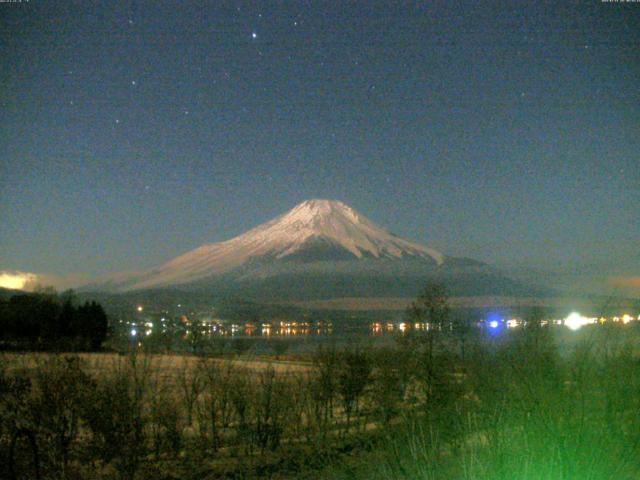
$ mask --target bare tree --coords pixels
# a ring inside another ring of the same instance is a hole
[[[203,436],[210,436],[210,445],[215,450],[221,446],[222,438],[222,432],[229,427],[233,411],[231,391],[233,387],[233,377],[237,373],[230,361],[222,363],[214,360],[204,360],[198,365],[203,381],[203,395],[198,409],[200,429]]]
[[[161,377],[159,369],[155,369],[149,384],[154,395],[149,395],[150,430],[153,444],[153,450],[157,459],[165,451],[172,453],[175,457],[179,454],[182,444],[181,408],[176,397],[174,385],[172,383]]]
[[[85,389],[89,388],[90,380],[82,368],[80,360],[77,356],[68,357],[60,356],[53,356],[39,363],[35,372],[36,388],[30,404],[31,413],[37,422],[38,430],[51,440],[53,457],[58,464],[63,478],[67,475],[70,447],[78,434],[80,415],[80,407]]]
[[[424,372],[428,396],[432,395],[432,388],[436,375],[435,357],[437,344],[441,338],[443,330],[452,328],[450,320],[450,309],[446,287],[442,283],[428,282],[422,292],[410,306],[407,312],[407,317],[410,322],[426,324],[426,331],[419,337],[421,341],[423,350],[417,366]]]
[[[146,357],[141,359],[136,355],[132,355],[124,362],[118,362],[96,380],[96,387],[89,392],[85,401],[82,417],[92,434],[92,447],[104,463],[112,462],[117,470],[121,479],[128,480],[134,477],[147,451],[147,429],[149,420],[146,408],[148,400],[151,365]]]
[[[314,415],[323,438],[327,437],[326,436],[330,421],[333,417],[334,402],[337,392],[337,379],[338,359],[337,354],[334,348],[324,349],[320,348],[314,358],[314,363],[316,367],[315,375],[312,379],[310,387],[314,401]]]
[[[185,406],[187,417],[187,424],[190,428],[193,422],[193,414],[195,405],[198,398],[203,389],[203,379],[200,371],[201,370],[191,367],[186,360],[178,371],[177,382]]]
[[[345,432],[349,431],[352,415],[358,415],[359,404],[359,400],[369,382],[372,368],[371,362],[368,354],[361,350],[357,349],[353,351],[345,350],[340,357],[340,361],[338,377],[338,391],[341,397],[346,418],[346,425]]]

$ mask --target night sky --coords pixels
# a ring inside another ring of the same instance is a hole
[[[640,277],[640,3],[566,2],[276,2],[88,2],[25,0],[21,3],[0,2],[0,269],[61,275],[81,273],[90,275],[152,267],[203,243],[226,240],[310,198],[340,199],[396,234],[434,247],[447,254],[469,256],[510,270],[524,267],[570,274]]]

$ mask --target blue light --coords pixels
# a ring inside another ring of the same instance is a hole
[[[502,331],[503,325],[504,327],[503,321],[504,322],[503,318],[496,312],[491,312],[487,317],[485,323],[491,335],[495,335]]]

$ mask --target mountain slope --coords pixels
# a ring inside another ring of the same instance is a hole
[[[318,261],[353,260],[368,258],[387,259],[418,258],[435,266],[444,264],[445,256],[435,250],[403,239],[388,232],[342,202],[326,200],[308,200],[298,205],[288,212],[239,236],[224,242],[203,245],[172,260],[159,267],[120,283],[122,289],[144,289],[187,284],[213,276],[227,274],[246,265],[257,262],[267,263],[275,261],[304,262]]]
[[[223,242],[203,245],[173,259],[158,267],[141,273],[121,274],[84,289],[94,291],[130,293],[154,292],[154,296],[180,292],[181,299],[192,295],[224,298],[239,297],[270,301],[362,297],[414,297],[428,280],[444,281],[452,295],[516,295],[531,294],[533,290],[529,286],[513,281],[488,265],[471,259],[450,257],[428,247],[401,238],[388,232],[342,202],[326,200],[308,200],[274,219],[256,227],[241,235]]]

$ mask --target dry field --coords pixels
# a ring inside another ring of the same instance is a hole
[[[65,354],[30,352],[28,353],[6,353],[0,354],[0,360],[9,370],[16,369],[33,369],[53,355],[63,355],[79,357],[88,373],[100,373],[129,361],[127,356],[114,353],[93,353]],[[264,358],[247,356],[241,358],[219,359],[206,359],[208,360],[231,365],[234,368],[248,371],[261,372],[271,368],[278,374],[308,373],[313,367],[310,362],[275,360]],[[152,370],[160,370],[164,377],[176,377],[181,371],[194,369],[203,358],[191,355],[165,354],[140,354],[138,357],[141,362],[146,362]]]

